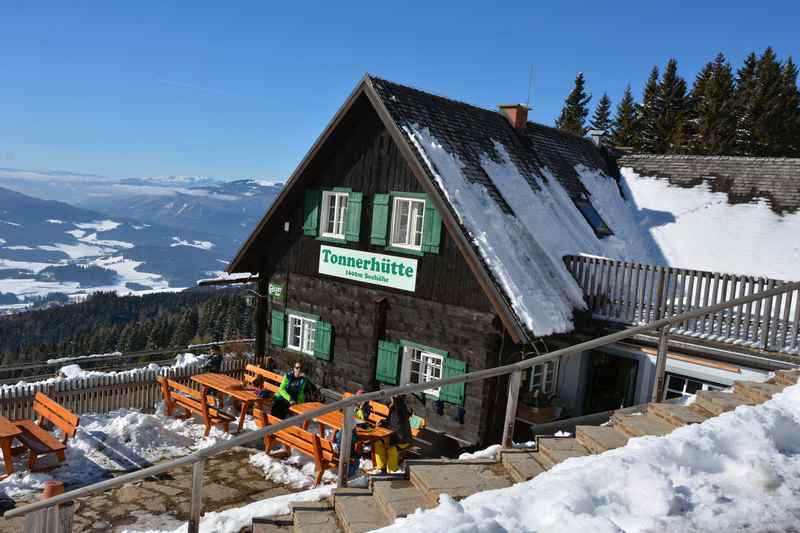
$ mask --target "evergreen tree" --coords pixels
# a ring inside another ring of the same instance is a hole
[[[735,153],[736,139],[736,107],[734,97],[734,81],[732,69],[721,52],[712,63],[708,63],[696,78],[691,93],[690,145],[692,153],[710,155],[730,155]]]
[[[685,137],[689,106],[688,107],[687,87],[684,79],[677,74],[677,63],[676,59],[670,59],[667,64],[658,86],[656,100],[656,119],[654,125],[654,153],[680,153],[685,150]]]
[[[637,118],[639,132],[638,141],[634,146],[639,151],[647,153],[655,153],[656,147],[656,124],[658,117],[657,103],[659,70],[657,66],[653,66],[645,86],[643,93],[642,103],[638,109]]]
[[[612,141],[614,145],[628,147],[633,147],[638,143],[639,131],[639,126],[637,118],[637,107],[629,84],[625,90],[623,97],[618,104],[612,128]]]
[[[800,157],[800,93],[797,84],[798,69],[790,56],[782,68],[782,109],[781,114],[783,118],[779,124],[780,128],[777,151],[779,155],[787,157]]]
[[[607,94],[604,93],[598,102],[590,124],[592,129],[602,131],[604,135],[610,135],[612,128],[612,122],[610,117],[611,105],[611,101]]]
[[[585,93],[584,87],[585,83],[583,73],[578,73],[576,77],[574,87],[566,99],[560,115],[555,124],[557,128],[580,136],[584,136],[586,132],[584,125],[589,112],[587,105],[592,98]]]
[[[755,53],[751,53],[745,58],[743,66],[738,69],[735,85],[735,102],[737,122],[736,141],[736,155],[751,155],[754,151],[753,131],[755,126],[755,98],[757,77],[756,72],[758,60]]]

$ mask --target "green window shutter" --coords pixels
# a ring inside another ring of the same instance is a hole
[[[346,220],[345,237],[347,241],[354,242],[358,242],[359,238],[361,222],[362,196],[364,196],[359,192],[349,192],[346,210]]]
[[[422,251],[438,254],[440,246],[442,221],[439,213],[429,199],[426,199],[422,243]]]
[[[439,399],[449,403],[463,406],[464,402],[465,388],[465,383],[447,385],[440,388]],[[442,378],[444,379],[466,373],[466,362],[449,358],[445,358],[443,362],[443,373]]]
[[[305,235],[316,236],[318,235],[321,198],[321,190],[305,190],[304,209],[304,218],[303,231]]]
[[[387,235],[389,216],[389,206],[390,196],[387,194],[375,194],[373,200],[372,225],[370,237],[370,241],[372,245],[386,246],[387,242]]]
[[[399,344],[386,341],[379,341],[378,348],[377,360],[376,379],[381,382],[398,385],[399,364],[400,358],[399,354],[400,348]]]
[[[276,346],[282,347],[285,346],[285,315],[282,311],[276,310],[272,310],[271,317],[271,343]]]
[[[330,361],[332,337],[332,327],[330,323],[318,321],[315,327],[315,333],[314,354],[316,358]]]

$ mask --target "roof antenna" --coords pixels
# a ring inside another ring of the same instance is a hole
[[[530,66],[529,75],[528,92],[526,104],[526,107],[530,108],[531,89],[532,85],[533,65],[532,63]]]

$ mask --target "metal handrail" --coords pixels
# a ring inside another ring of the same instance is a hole
[[[672,325],[730,307],[756,301],[800,288],[800,282],[792,282],[764,291],[658,320],[564,348],[539,356],[503,366],[482,370],[438,380],[393,387],[346,398],[251,432],[246,433],[171,461],[73,490],[63,494],[6,511],[3,516],[8,519],[69,502],[79,497],[117,487],[126,483],[157,475],[184,465],[204,462],[206,458],[216,455],[234,447],[243,445],[263,438],[268,435],[313,419],[328,413],[345,409],[344,426],[340,451],[340,466],[349,462],[349,447],[348,441],[352,431],[352,410],[347,408],[371,400],[381,400],[449,385],[473,382],[510,374],[511,378],[503,441],[503,445],[509,446],[514,425],[517,387],[523,371],[551,360],[573,355],[620,341],[642,333],[657,330],[663,331]],[[200,510],[193,497],[189,525],[189,533],[196,532],[199,523]],[[666,356],[666,344],[659,351],[659,359]],[[193,476],[202,476],[202,468],[195,468]],[[193,487],[202,480],[193,480]]]

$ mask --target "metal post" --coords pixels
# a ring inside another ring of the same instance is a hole
[[[202,488],[204,468],[205,459],[203,458],[194,463],[192,473],[192,487],[191,500],[190,515],[188,523],[188,533],[199,533],[200,518],[202,511]]]
[[[337,488],[347,488],[348,474],[352,444],[352,435],[355,423],[354,411],[352,407],[348,406],[343,409],[343,424],[342,433],[340,437],[339,458]]]
[[[652,397],[651,400],[657,403],[662,401],[664,396],[665,382],[665,372],[667,356],[667,351],[670,329],[670,325],[666,325],[661,330],[658,347],[658,351],[656,365],[656,371]]]
[[[508,387],[508,397],[502,443],[503,448],[512,448],[513,444],[513,438],[516,416],[519,392],[522,378],[522,370],[515,370],[510,375]]]

